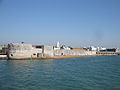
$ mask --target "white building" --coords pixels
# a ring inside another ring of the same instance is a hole
[[[60,42],[58,40],[55,47],[54,45],[54,50],[60,50]]]
[[[63,44],[62,49],[67,50],[71,50],[71,48],[64,45]]]
[[[120,52],[120,48],[118,48],[117,47],[116,52]]]
[[[106,50],[106,48],[100,47],[91,46],[89,49],[91,51],[95,51]]]
[[[88,49],[91,51],[97,51],[97,48],[93,46],[92,46]]]

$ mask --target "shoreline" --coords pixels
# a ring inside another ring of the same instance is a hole
[[[49,59],[57,59],[70,58],[74,58],[81,57],[94,56],[102,56],[100,55],[75,55],[73,56],[57,56],[49,57],[37,58],[9,58],[6,60],[37,60],[35,59],[41,60],[46,59],[44,60]]]
[[[74,56],[54,56],[53,58],[57,59],[62,58],[72,58],[81,57],[94,56],[102,56],[100,55],[78,55]]]
[[[117,55],[101,55],[97,54],[99,55],[80,55],[66,56],[56,56],[50,57],[36,58],[6,58],[8,57],[4,58],[0,58],[0,60],[34,60],[38,59],[38,60],[51,59],[58,59],[71,58],[76,58],[83,57],[96,56],[119,56]]]

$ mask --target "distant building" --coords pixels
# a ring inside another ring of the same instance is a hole
[[[54,45],[54,50],[60,50],[60,42],[58,40],[55,47]]]
[[[71,48],[64,45],[60,48],[66,50],[71,50]]]
[[[87,49],[90,51],[95,51],[106,50],[106,48],[100,47],[99,47],[92,46]]]
[[[8,47],[7,46],[4,46],[0,47],[0,54],[3,55],[7,55],[8,51]]]
[[[90,51],[97,51],[97,48],[93,46],[91,46],[90,49]]]
[[[58,48],[60,48],[60,42],[58,40],[56,46]]]
[[[104,50],[106,50],[106,48],[101,47],[97,47],[97,51]]]
[[[116,52],[120,52],[120,48],[118,48],[117,47]]]

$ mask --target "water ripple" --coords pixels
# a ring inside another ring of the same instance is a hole
[[[28,60],[22,60],[24,61],[19,60],[9,61],[5,60],[1,60],[0,63],[0,90],[120,90],[120,56],[97,56],[93,57],[89,57],[73,58],[66,59],[46,60],[32,60],[34,61]]]

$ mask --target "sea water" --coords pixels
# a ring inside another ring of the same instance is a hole
[[[120,56],[93,56],[91,57],[69,58],[61,59],[57,59],[39,60],[0,60],[0,90],[120,90]]]

